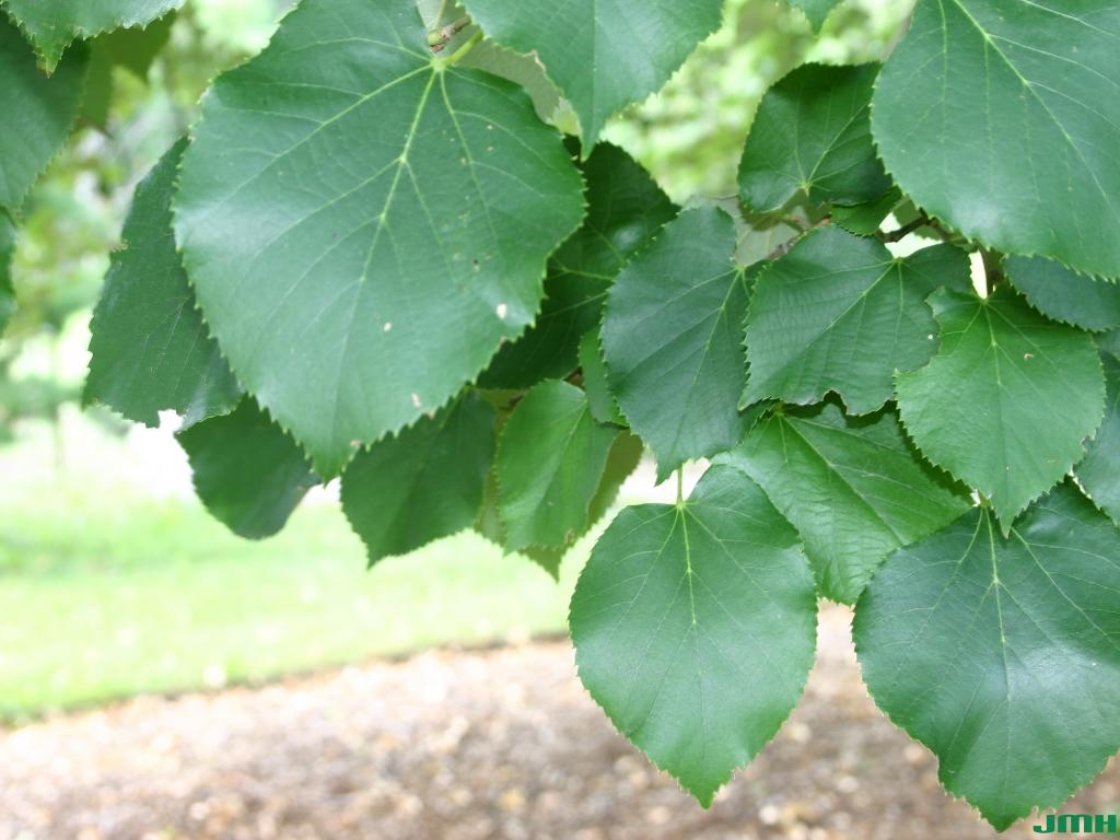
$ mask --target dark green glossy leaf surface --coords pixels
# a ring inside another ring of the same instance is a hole
[[[587,216],[582,227],[562,245],[549,262],[543,307],[533,326],[520,339],[503,347],[479,380],[484,387],[527,388],[546,378],[563,378],[576,367],[579,343],[584,335],[599,324],[607,292],[616,275],[635,253],[645,247],[678,212],[647,172],[621,149],[606,143],[598,145],[582,167],[586,183]]]
[[[1120,97],[1117,93],[1116,64],[1120,48],[1120,6],[1112,0],[1082,0],[1078,2],[1003,0],[920,0],[909,30],[880,73],[873,104],[873,131],[886,168],[916,204],[968,236],[1003,252],[1049,256],[1088,274],[1120,277]]]
[[[822,595],[838,602],[853,603],[883,559],[893,550],[927,536],[966,512],[970,505],[967,494],[952,491],[945,479],[920,462],[903,435],[894,412],[886,411],[864,418],[846,418],[838,406],[830,403],[810,410],[789,410],[762,420],[736,449],[717,460],[743,470],[755,480],[801,535]]]
[[[0,11],[0,113],[3,117],[3,129],[0,133],[0,207],[18,211],[28,191],[53,157],[59,152],[70,133],[79,112],[88,64],[88,51],[83,47],[74,49],[49,78],[37,67],[35,55],[18,30]]]
[[[285,20],[264,53],[218,79],[203,102],[202,117],[184,161],[177,204],[177,234],[204,313],[238,377],[307,449],[321,475],[336,475],[354,451],[353,443],[370,444],[442,406],[483,369],[501,343],[523,333],[540,306],[546,258],[578,226],[583,214],[582,182],[556,131],[540,123],[527,96],[510,83],[478,71],[452,68],[430,54],[421,18],[411,0],[307,0]]]
[[[189,457],[196,492],[211,514],[240,536],[251,539],[262,539],[278,533],[309,489],[319,483],[300,447],[248,396],[232,414],[206,420],[178,434],[177,440]]]
[[[581,680],[621,732],[707,806],[732,773],[759,753],[799,700],[815,653],[816,600],[812,577],[794,531],[755,484],[737,469],[713,466],[683,505],[645,505],[623,509],[600,539],[578,581],[571,604],[570,623]]]
[[[796,69],[767,92],[752,125],[739,168],[740,195],[747,207],[758,212],[776,211],[801,191],[814,203],[861,204],[881,197],[891,186],[873,147],[870,128],[869,103],[878,65],[839,67],[809,64]]]
[[[495,411],[478,396],[468,395],[432,418],[423,418],[416,424],[358,454],[342,477],[341,497],[345,515],[366,546],[371,565],[386,556],[409,553],[433,541],[471,527],[481,512],[485,487],[495,447]]]
[[[1076,273],[1053,261],[1042,258],[1010,257],[1004,261],[1004,268],[1013,285],[1023,294],[1032,306],[1047,316],[1088,330],[1105,331],[1120,327],[1120,282],[1100,280]]]
[[[882,198],[872,202],[850,206],[835,205],[831,211],[832,221],[844,229],[859,236],[870,236],[876,233],[889,215],[901,201],[901,193],[896,187],[889,190]]]
[[[1116,522],[1120,523],[1120,359],[1109,353],[1102,355],[1107,384],[1107,407],[1104,421],[1087,447],[1087,454],[1076,469],[1077,478],[1093,500]]]
[[[122,28],[142,27],[183,5],[186,0],[3,0],[3,6],[30,36],[49,71],[54,71],[66,47],[75,40]]]
[[[624,269],[611,289],[602,331],[602,342],[612,388],[632,429],[646,442],[656,456],[661,480],[685,460],[712,455],[730,448],[740,439],[745,428],[736,408],[745,381],[745,362],[741,331],[748,296],[742,272],[730,261],[737,242],[732,218],[713,206],[689,209],[665,227],[663,234]]]
[[[857,237],[832,225],[807,235],[759,277],[753,293],[746,331],[750,376],[747,386],[747,402],[776,397],[799,405],[820,401],[829,390],[841,395],[850,413],[863,414],[877,409],[893,396],[893,372],[916,369],[928,361],[937,348],[937,326],[924,299],[939,287],[970,288],[968,256],[950,245],[933,246],[904,259],[893,257],[879,240]]]
[[[599,425],[593,419],[587,399],[580,389],[565,382],[551,380],[533,388],[517,406],[502,432],[496,465],[501,519],[505,530],[505,545],[511,552],[528,547],[566,547],[587,528],[591,501],[598,489],[617,430]]]
[[[891,556],[863,594],[856,611],[854,634],[864,678],[872,696],[891,719],[938,755],[940,780],[950,792],[966,798],[1000,831],[1036,807],[1056,808],[1101,770],[1120,745],[1120,575],[1120,531],[1067,483],[1035,505],[1004,538],[990,514],[978,509],[920,543]]]
[[[676,0],[572,0],[559,4],[542,0],[465,0],[463,4],[488,35],[516,52],[536,54],[580,117],[585,148],[588,152],[596,142],[607,118],[629,103],[639,101],[661,88],[701,41],[721,24],[721,0],[692,0],[683,4]]]
[[[1101,365],[1091,336],[1042,317],[1005,286],[986,299],[940,291],[931,298],[941,329],[941,349],[926,368],[897,376],[898,403],[906,430],[925,456],[989,498],[1005,532],[1013,519],[1033,500],[1057,483],[1083,455],[1083,441],[1098,427],[1103,414],[1105,391]]]
[[[187,425],[231,411],[240,399],[240,389],[203,320],[176,248],[170,206],[179,162],[186,145],[185,139],[174,145],[138,187],[122,235],[123,247],[112,255],[111,264],[91,325],[91,361],[84,396],[86,402],[99,401],[132,420],[151,426],[159,424],[158,411],[170,409],[182,414]]]

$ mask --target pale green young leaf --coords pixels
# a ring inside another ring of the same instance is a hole
[[[702,199],[695,202],[692,206],[711,204],[718,207],[731,216],[735,223],[737,242],[734,261],[742,267],[756,266],[784,249],[788,250],[788,244],[803,233],[803,228],[794,223],[788,216],[782,213],[763,214],[745,211],[737,196],[712,200]]]
[[[562,381],[550,380],[537,385],[518,404],[503,430],[496,464],[499,510],[505,533],[505,547],[513,552],[530,546],[558,548],[570,545],[587,527],[591,501],[598,489],[617,430],[597,424],[592,417],[586,397],[579,388]]]
[[[745,382],[745,354],[742,342],[747,293],[742,271],[730,261],[736,246],[736,231],[731,218],[714,206],[703,206],[683,212],[648,249],[639,254],[620,274],[610,292],[602,333],[602,344],[613,391],[632,429],[644,440],[656,456],[661,480],[686,460],[709,456],[733,447],[741,437],[745,427],[736,407]]]
[[[523,55],[506,49],[491,41],[483,41],[463,58],[460,66],[477,69],[510,80],[525,89],[532,99],[538,116],[543,121],[549,120],[555,113],[561,102],[560,92],[550,80],[538,60],[533,55]]]
[[[309,489],[319,483],[299,446],[250,397],[246,397],[237,409],[230,414],[205,420],[177,434],[176,439],[189,457],[196,492],[211,514],[238,535],[250,539],[262,539],[278,533]]]
[[[431,418],[425,418],[391,438],[377,442],[357,456],[342,476],[341,495],[343,509],[352,527],[366,545],[370,565],[387,556],[406,554],[434,541],[470,527],[479,516],[495,446],[495,410],[477,395],[468,394]]]
[[[1052,260],[1017,256],[1004,259],[1004,269],[1012,283],[1026,298],[1031,305],[1048,317],[1092,331],[1104,331],[1120,328],[1120,282],[1097,279],[1077,273]]]
[[[1091,335],[1044,318],[1004,286],[987,299],[942,290],[931,298],[941,330],[941,349],[925,369],[897,375],[898,402],[904,426],[924,456],[989,498],[1006,534],[1014,518],[1034,499],[1058,482],[1084,454],[1083,442],[1099,425],[1104,411],[1105,385],[1099,357]]]
[[[494,388],[527,388],[546,378],[565,378],[577,365],[578,347],[583,336],[599,325],[607,292],[617,274],[635,253],[645,247],[678,212],[647,172],[620,148],[603,142],[581,166],[586,182],[587,215],[581,228],[562,245],[549,261],[543,306],[533,326],[519,339],[502,347],[479,380],[480,386]]]
[[[893,372],[914,370],[927,362],[937,349],[937,326],[924,299],[939,287],[970,288],[968,256],[950,245],[933,246],[905,258],[895,258],[879,240],[856,236],[831,225],[808,234],[764,272],[756,282],[747,319],[746,339],[750,370],[746,394],[748,403],[772,397],[801,405],[820,401],[829,390],[841,395],[850,413],[863,414],[877,409],[893,396]]]
[[[1108,277],[1120,276],[1120,170],[1115,151],[1120,148],[1120,97],[1117,93],[1116,65],[1120,47],[1120,4],[1107,0],[1018,2],[981,0],[919,0],[909,30],[880,73],[873,102],[872,126],[882,160],[903,191],[925,210],[971,238],[1003,252],[1048,256],[1085,273]]]
[[[455,68],[430,54],[425,28],[412,0],[305,0],[281,25],[268,48],[253,60],[219,78],[206,97],[183,165],[177,204],[177,233],[202,309],[238,377],[307,449],[321,475],[335,476],[360,445],[375,442],[439,408],[482,370],[502,342],[515,338],[531,323],[540,305],[546,258],[577,227],[583,215],[582,182],[556,131],[540,123],[526,94],[508,82],[478,71]]]
[[[740,468],[755,480],[802,537],[822,595],[838,602],[853,603],[887,554],[930,534],[962,515],[971,505],[967,494],[952,488],[946,479],[921,462],[905,439],[894,413],[886,410],[865,418],[846,418],[838,406],[828,403],[808,410],[788,409],[760,421],[739,446],[716,461]]]
[[[83,44],[71,51],[52,76],[48,77],[39,69],[32,49],[0,10],[0,113],[4,128],[0,132],[0,207],[18,212],[29,190],[50,161],[61,149],[71,132],[80,109],[88,66],[88,51]]]
[[[917,544],[890,556],[858,603],[853,630],[864,679],[873,698],[891,719],[938,755],[940,782],[952,793],[967,799],[999,831],[1036,808],[1054,809],[1095,776],[1120,746],[1120,589],[1120,531],[1067,483],[1036,504],[1002,537],[989,511],[977,510]]]
[[[581,680],[621,732],[706,806],[735,770],[757,755],[797,704],[815,655],[816,599],[812,577],[795,532],[752,481],[736,469],[717,466],[709,469],[686,503],[676,506],[652,504],[623,509],[600,539],[579,578],[571,603],[570,624]]]
[[[759,213],[777,210],[799,193],[804,193],[815,204],[827,202],[854,205],[879,199],[892,185],[876,155],[871,136],[869,104],[878,65],[840,67],[809,64],[794,70],[765,94],[751,128],[739,167],[740,194],[746,206]]]
[[[46,69],[51,72],[55,70],[67,46],[75,40],[91,38],[96,35],[122,28],[143,27],[183,5],[186,0],[3,0],[2,6],[30,37],[42,59]]]
[[[661,88],[705,36],[715,31],[721,23],[722,0],[692,0],[684,5],[677,0],[572,0],[559,4],[545,0],[464,0],[463,4],[489,37],[520,53],[537,53],[547,72],[573,106],[580,119],[585,157],[595,144],[607,119],[627,104],[640,101]]]
[[[1107,383],[1107,407],[1104,421],[1087,447],[1086,456],[1076,468],[1076,476],[1091,498],[1116,522],[1120,524],[1120,358],[1106,352],[1102,357]]]
[[[181,140],[170,149],[137,188],[122,234],[123,247],[112,254],[110,268],[91,323],[90,364],[83,400],[101,402],[130,419],[151,426],[158,425],[160,410],[173,410],[183,415],[186,426],[231,411],[238,403],[242,392],[204,322],[176,248],[170,208],[178,166],[187,141]]]

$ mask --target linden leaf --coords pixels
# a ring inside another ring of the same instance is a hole
[[[176,231],[202,310],[238,378],[307,449],[320,475],[335,476],[356,450],[352,443],[372,444],[442,406],[485,367],[502,342],[515,338],[532,322],[540,305],[546,258],[578,226],[583,214],[582,181],[556,130],[541,124],[527,95],[513,84],[482,72],[454,67],[430,53],[425,28],[413,0],[307,0],[285,19],[267,49],[251,61],[215,80],[184,159],[176,208]]]

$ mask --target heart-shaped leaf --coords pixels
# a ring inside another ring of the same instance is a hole
[[[526,94],[508,82],[475,70],[458,69],[430,53],[422,20],[412,0],[308,0],[286,18],[268,48],[255,59],[218,79],[206,98],[184,161],[176,209],[178,238],[202,309],[239,379],[308,450],[320,475],[335,476],[361,445],[372,443],[439,408],[484,368],[502,341],[518,337],[539,310],[546,258],[578,225],[583,213],[582,181],[556,131],[540,123]]]
[[[948,791],[967,798],[998,831],[1035,808],[1054,808],[1098,773],[1120,745],[1120,571],[1120,531],[1067,483],[1037,504],[1003,537],[989,511],[977,510],[914,546],[895,552],[867,587],[858,605],[853,629],[864,679],[877,704],[900,726],[938,755],[940,779]]]
[[[710,468],[685,504],[631,506],[620,513],[597,543],[572,597],[570,624],[581,679],[621,732],[707,806],[731,773],[758,754],[797,703],[814,659],[816,600],[811,574],[794,531],[755,484],[736,468]]]

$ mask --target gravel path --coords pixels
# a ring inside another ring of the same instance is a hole
[[[396,663],[376,663],[266,687],[171,699],[145,698],[107,709],[0,733],[0,840],[175,838],[369,838],[373,840],[482,839],[627,840],[791,838],[798,840],[995,837],[966,806],[943,795],[936,782],[934,760],[884,719],[862,690],[848,635],[848,612],[831,607],[823,614],[821,652],[805,698],[773,744],[720,795],[712,809],[705,813],[617,735],[574,678],[571,647],[564,643],[543,643],[486,652],[437,652]],[[1120,764],[1114,766],[1065,811],[1114,812],[1120,803]],[[1029,821],[1004,836],[1032,838]]]

